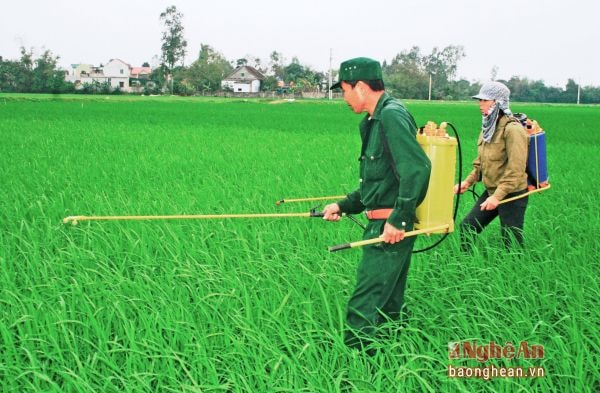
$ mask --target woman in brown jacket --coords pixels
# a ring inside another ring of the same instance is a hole
[[[479,99],[479,105],[482,116],[482,129],[478,141],[478,155],[473,163],[473,169],[464,181],[455,186],[455,193],[463,193],[472,185],[480,181],[484,182],[485,190],[473,208],[460,224],[461,238],[461,248],[466,251],[471,249],[474,235],[479,233],[494,219],[499,215],[503,241],[506,247],[510,248],[513,243],[523,246],[523,231],[525,211],[528,203],[528,196],[506,203],[499,204],[501,201],[527,192],[527,183],[526,166],[528,143],[527,133],[518,121],[513,117],[509,107],[510,90],[501,82],[487,82],[481,88],[479,93],[472,98]]]

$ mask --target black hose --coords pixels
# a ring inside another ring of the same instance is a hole
[[[467,191],[468,191],[473,194],[474,201],[477,201],[480,197],[481,195],[476,193],[475,188],[475,183],[474,185],[470,187]]]
[[[462,153],[459,135],[455,127],[451,123],[447,123],[452,129],[457,140],[458,160],[458,183],[462,182]],[[422,249],[418,250],[414,250],[412,253],[414,254],[430,250],[437,246],[449,236],[449,231],[436,242],[434,244]],[[456,219],[458,212],[460,197],[461,193],[457,193],[456,197],[453,217],[453,221],[456,221]]]
[[[367,228],[359,221],[356,218],[349,214],[346,214],[346,217],[352,221],[357,225],[364,230]]]

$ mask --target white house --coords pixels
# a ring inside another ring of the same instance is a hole
[[[261,81],[265,79],[264,75],[253,67],[244,65],[237,68],[228,76],[222,80],[221,85],[222,89],[229,89],[236,93],[252,93],[260,91]]]
[[[104,76],[108,78],[108,81],[112,89],[120,88],[123,91],[130,91],[129,84],[129,78],[131,74],[131,66],[119,59],[111,59],[103,68]]]

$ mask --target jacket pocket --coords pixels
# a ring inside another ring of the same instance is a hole
[[[361,158],[364,169],[364,180],[370,181],[383,179],[386,175],[391,169],[387,161],[384,156],[383,152],[376,152],[378,153],[366,154]]]

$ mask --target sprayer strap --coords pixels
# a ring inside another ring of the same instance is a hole
[[[397,170],[394,158],[393,158],[387,137],[386,136],[384,128],[382,123],[380,123],[380,132],[384,148],[384,151],[389,160],[391,167],[392,171],[394,174],[399,184],[400,182],[400,176]]]

